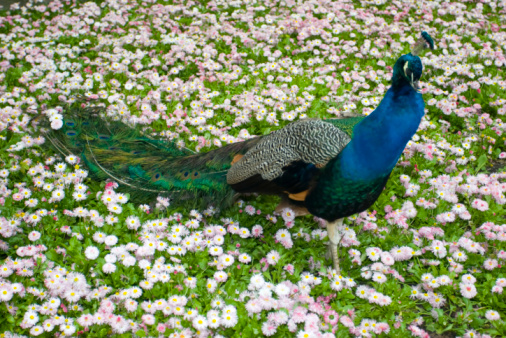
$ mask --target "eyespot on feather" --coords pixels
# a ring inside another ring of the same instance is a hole
[[[182,180],[187,180],[191,178],[190,173],[191,172],[185,171],[182,175]]]

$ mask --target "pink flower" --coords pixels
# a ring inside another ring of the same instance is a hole
[[[387,306],[391,304],[392,302],[392,301],[391,297],[383,295],[382,295],[379,300],[378,304],[381,306]]]
[[[484,261],[483,267],[487,270],[491,270],[495,269],[498,265],[498,261],[495,259],[488,259]]]
[[[41,235],[40,232],[36,231],[32,231],[28,236],[29,240],[31,241],[35,241],[39,239],[40,239]]]
[[[252,235],[257,238],[261,236],[263,232],[263,229],[261,225],[255,225],[254,227],[253,225],[252,231]]]
[[[464,220],[469,220],[471,219],[471,215],[467,210],[465,211],[460,214],[459,215],[460,218]]]
[[[146,314],[141,317],[141,318],[144,324],[149,325],[153,325],[155,322],[155,318],[153,315],[149,314]]]
[[[245,212],[249,215],[253,215],[255,212],[256,211],[254,207],[250,205],[249,205],[245,207]]]
[[[164,324],[160,323],[159,323],[156,328],[157,331],[161,333],[165,332],[166,328],[166,326]]]
[[[252,299],[248,301],[245,306],[247,311],[248,311],[248,314],[259,313],[261,312],[263,308],[262,307],[259,301],[255,299]]]
[[[295,214],[293,210],[289,208],[285,208],[281,211],[281,215],[285,223],[293,221],[295,217]]]
[[[499,320],[500,318],[500,316],[498,312],[493,310],[488,310],[485,315],[486,318],[491,321]]]
[[[374,332],[377,334],[385,333],[388,334],[390,330],[389,324],[381,322],[380,323],[376,323],[376,328],[375,326]]]
[[[390,266],[394,264],[395,262],[395,261],[392,255],[388,252],[382,252],[381,255],[381,260],[383,264]]]
[[[293,241],[291,239],[287,238],[288,239],[281,240],[280,243],[282,244],[284,248],[289,249],[293,247]]]
[[[288,321],[288,315],[286,312],[282,311],[278,311],[276,312],[272,312],[268,314],[268,320],[277,326],[279,325],[286,324]]]
[[[267,255],[267,260],[268,264],[273,265],[277,264],[280,258],[280,254],[276,251],[275,250],[271,250]]]
[[[330,283],[331,290],[332,289],[336,291],[341,291],[345,285],[345,284],[344,280],[336,279],[332,280]]]
[[[305,323],[304,328],[306,331],[315,332],[319,332],[320,320],[317,314],[311,313],[306,316],[306,320]]]
[[[221,271],[217,271],[214,275],[214,279],[218,282],[225,282],[228,278],[228,276],[225,272]]]
[[[294,310],[291,317],[294,323],[301,323],[305,321],[307,312],[308,312],[307,308],[306,308],[299,306]]]
[[[477,295],[477,291],[475,286],[472,284],[466,284],[460,283],[459,285],[462,296],[469,299],[473,298]]]
[[[116,265],[115,265],[112,263],[105,263],[102,267],[102,271],[107,274],[108,274],[112,273],[116,271]]]
[[[479,199],[475,199],[472,203],[472,207],[480,211],[487,211],[489,208],[488,203],[485,201]]]
[[[198,330],[202,330],[206,329],[208,325],[208,321],[207,320],[204,316],[200,315],[197,315],[192,321],[193,327]]]
[[[291,274],[291,276],[294,272],[294,266],[291,264],[287,264],[284,268],[284,270]]]
[[[282,242],[280,241],[286,240],[284,241],[291,239],[291,235],[289,231],[285,229],[281,229],[276,232],[275,237],[276,240]]]
[[[83,315],[77,319],[78,324],[83,327],[88,327],[94,323],[94,319],[92,315],[88,314],[85,314]]]
[[[333,310],[331,310],[324,313],[324,319],[325,323],[329,324],[329,325],[333,326],[337,323],[339,319],[339,315]]]
[[[341,316],[339,320],[344,326],[349,328],[354,327],[354,324],[350,317],[346,316]]]
[[[324,310],[322,305],[320,303],[316,302],[312,304],[310,304],[309,309],[310,311],[320,315],[324,314]]]
[[[493,286],[491,290],[493,294],[494,293],[502,294],[503,290],[503,287],[499,286],[500,285],[496,285],[494,286]]]
[[[265,336],[271,336],[275,334],[277,330],[277,325],[268,321],[266,322],[264,322],[262,326],[262,332],[264,335]]]

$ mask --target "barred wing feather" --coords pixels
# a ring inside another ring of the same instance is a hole
[[[321,168],[341,151],[351,139],[351,132],[339,129],[339,122],[313,119],[304,119],[293,123],[264,137],[230,168],[227,175],[227,183],[235,188],[243,182],[255,176],[267,181],[272,181],[280,178],[287,172],[287,168],[296,165],[301,168],[308,165],[312,165],[317,168]]]

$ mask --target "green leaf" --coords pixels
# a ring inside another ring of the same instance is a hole
[[[487,164],[488,160],[486,154],[482,154],[478,159],[477,161],[477,165],[475,171],[475,173],[478,173],[481,169],[482,168]]]
[[[69,249],[78,250],[82,248],[81,242],[75,237],[72,237],[69,242],[70,242],[70,244]]]
[[[208,261],[206,260],[204,261],[199,261],[198,264],[200,268],[200,269],[204,270],[208,267],[207,266]]]
[[[60,254],[59,256],[53,248],[46,253],[46,257],[50,260],[55,262],[60,260]]]
[[[174,333],[175,330],[173,329],[166,328],[165,333],[164,331],[164,336],[169,336],[173,333]]]
[[[141,337],[146,337],[146,334],[144,330],[139,330],[135,332],[136,336]]]

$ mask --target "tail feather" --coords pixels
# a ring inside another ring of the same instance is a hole
[[[106,108],[88,107],[90,108],[70,107],[63,112],[64,122],[63,127],[58,130],[49,129],[45,136],[48,140],[48,145],[63,156],[74,154],[80,157],[89,171],[91,178],[97,180],[113,179],[120,184],[120,190],[130,194],[131,200],[144,203],[151,201],[158,195],[171,197],[171,204],[176,205],[182,204],[193,207],[204,207],[210,204],[220,207],[225,207],[231,204],[235,193],[226,181],[226,175],[235,156],[242,155],[257,143],[260,138],[254,138],[247,141],[232,144],[204,153],[195,153],[191,150],[178,148],[174,142],[149,138],[138,130],[118,121],[112,121],[99,116]]]

